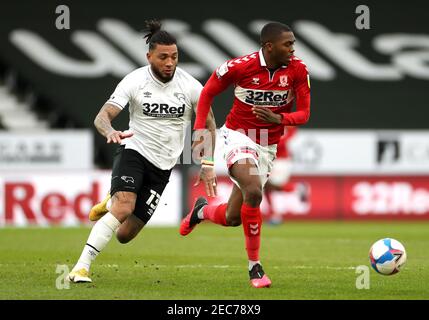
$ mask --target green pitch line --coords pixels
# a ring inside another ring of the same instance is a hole
[[[263,226],[261,258],[265,270],[274,283],[271,289],[254,289],[249,286],[242,228],[224,228],[204,223],[200,224],[188,237],[181,237],[178,233],[178,228],[147,228],[131,243],[122,246],[114,238],[92,266],[92,284],[70,284],[70,289],[56,289],[56,279],[62,274],[56,273],[57,265],[66,265],[71,268],[79,256],[89,233],[90,228],[50,228],[0,229],[0,299],[232,299],[236,300],[245,299],[429,299],[429,222],[423,222],[375,222],[357,223],[335,222],[307,223],[292,222],[277,226]],[[370,269],[370,290],[356,289],[356,267],[363,264],[369,267],[368,252],[372,243],[383,237],[392,237],[402,242],[407,250],[408,260],[404,268],[398,275],[383,276]]]

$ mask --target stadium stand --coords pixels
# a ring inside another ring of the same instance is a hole
[[[34,93],[29,92],[26,96],[22,97],[13,93],[13,75],[9,74],[2,85],[0,87],[0,99],[2,102],[0,106],[0,115],[3,128],[11,130],[20,130],[45,129],[49,127],[48,122],[39,118],[34,110],[31,110],[32,101],[34,100]]]

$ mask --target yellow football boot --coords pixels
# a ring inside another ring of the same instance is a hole
[[[85,283],[92,282],[92,281],[89,277],[89,272],[85,269],[83,268],[78,270],[70,272],[68,275],[66,279],[71,282],[78,283]]]
[[[97,221],[109,211],[107,208],[107,204],[110,199],[111,199],[110,192],[109,192],[105,198],[99,203],[93,206],[90,211],[89,216],[89,220],[93,221]]]

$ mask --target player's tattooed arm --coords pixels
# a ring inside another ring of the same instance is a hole
[[[119,108],[107,103],[102,106],[94,121],[94,125],[100,134],[107,138],[107,143],[121,143],[123,138],[127,138],[132,136],[132,132],[124,132],[115,130],[112,126],[111,123],[117,116],[121,111]]]
[[[99,132],[101,134],[106,137],[110,132],[114,130],[111,124],[112,120],[122,111],[119,108],[109,104],[104,104],[102,108],[101,108],[94,121],[95,126]]]

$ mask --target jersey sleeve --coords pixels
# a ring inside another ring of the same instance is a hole
[[[122,110],[133,97],[136,85],[138,82],[134,80],[133,74],[129,74],[123,78],[119,83],[110,97],[106,102],[107,103],[114,105]]]
[[[227,61],[216,69],[206,83],[202,91],[199,99],[197,108],[196,119],[194,126],[194,130],[204,129],[206,124],[206,119],[215,96],[216,96],[228,88],[232,84],[237,82],[237,77],[239,73],[239,67],[236,66],[232,67],[228,66],[230,61]]]
[[[282,125],[292,126],[305,124],[309,120],[310,112],[310,80],[308,71],[306,66],[301,61],[300,67],[297,71],[297,77],[294,84],[294,89],[296,97],[296,111],[289,113],[282,113]]]

